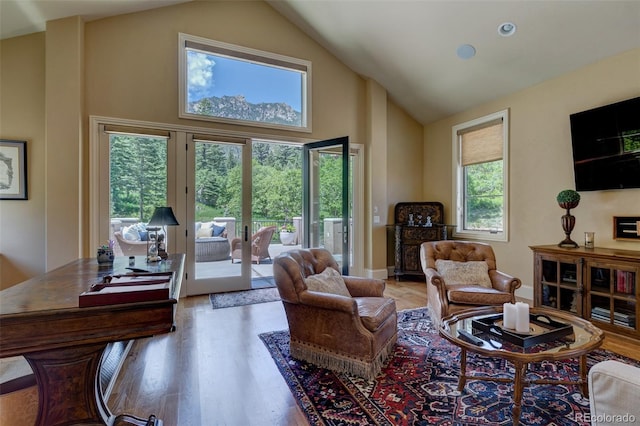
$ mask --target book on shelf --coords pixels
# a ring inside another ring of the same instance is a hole
[[[591,318],[592,319],[596,319],[605,322],[609,323],[610,322],[610,318],[602,315],[592,313]]]
[[[613,320],[613,324],[621,326],[630,327],[635,328],[635,319],[630,318],[626,320],[615,319]],[[609,317],[596,314],[591,315],[591,319],[593,319],[608,323],[612,323]]]
[[[624,322],[626,321],[622,321],[614,319],[614,324],[620,326],[635,328],[635,321],[631,321],[631,320]]]
[[[627,313],[616,311],[614,311],[613,322],[618,325],[622,325],[628,327],[635,327],[636,316],[631,313]],[[606,322],[611,322],[610,310],[602,307],[593,307],[591,311],[591,318]]]
[[[619,293],[630,294],[634,293],[635,289],[635,273],[630,271],[616,270],[616,280],[615,291]]]
[[[161,273],[142,273],[110,276],[104,277],[102,282],[93,284],[88,290],[79,295],[79,307],[87,307],[162,300],[170,299],[173,285],[173,272],[163,272]]]
[[[632,313],[634,312],[614,311],[614,317],[617,317],[621,319],[627,319],[625,318],[636,316]],[[595,312],[600,314],[605,315],[608,317],[610,314],[610,310],[606,308],[602,307],[593,307],[591,312]]]

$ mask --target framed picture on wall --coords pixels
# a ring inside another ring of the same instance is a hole
[[[27,200],[27,168],[26,141],[17,141],[0,139],[0,200]]]

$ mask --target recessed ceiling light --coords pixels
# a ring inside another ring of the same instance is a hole
[[[501,36],[506,37],[512,36],[516,31],[516,26],[514,23],[510,22],[506,22],[501,24],[500,24],[498,28],[498,32]]]
[[[462,59],[469,59],[475,56],[476,52],[476,50],[472,45],[468,44],[463,44],[458,47],[457,52],[457,56]]]

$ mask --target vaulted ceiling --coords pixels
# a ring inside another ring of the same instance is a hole
[[[403,0],[271,0],[269,4],[359,74],[373,79],[386,88],[391,98],[424,124],[523,89],[625,51],[640,47],[640,0],[567,1],[503,0],[499,1]],[[85,1],[53,0],[0,0],[0,36],[4,38],[44,30],[45,21],[79,14],[87,20],[179,3],[186,0],[97,0]],[[516,33],[509,37],[498,34],[498,27],[506,21],[516,25]],[[476,56],[463,60],[456,54],[461,45],[472,45]]]

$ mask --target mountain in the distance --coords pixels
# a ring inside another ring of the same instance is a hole
[[[286,103],[264,103],[254,104],[247,101],[244,96],[240,95],[232,96],[213,97],[204,98],[198,101],[189,103],[189,112],[197,114],[242,120],[262,122],[292,126],[302,126],[301,112],[296,111]]]

